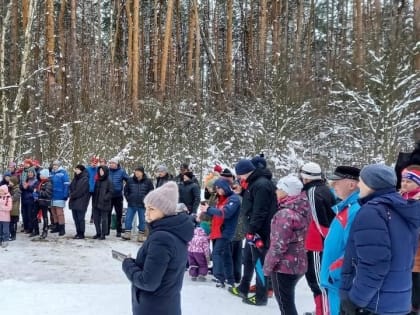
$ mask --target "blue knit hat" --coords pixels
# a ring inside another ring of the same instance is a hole
[[[382,164],[373,164],[363,167],[360,173],[360,177],[367,186],[373,190],[379,190],[384,189],[395,188],[397,184],[397,178],[394,169],[386,165]]]
[[[256,169],[255,167],[250,160],[246,159],[242,159],[238,161],[235,167],[235,171],[237,175],[243,175],[251,172],[255,170]]]
[[[42,177],[45,178],[49,178],[50,174],[49,175],[49,170],[47,169],[42,169],[39,174],[41,178]]]

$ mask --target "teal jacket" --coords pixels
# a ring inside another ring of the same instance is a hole
[[[339,311],[340,298],[339,297],[339,292],[341,281],[341,271],[344,258],[344,254],[351,226],[356,215],[361,207],[358,202],[359,194],[358,190],[351,194],[348,198],[344,200],[332,207],[333,211],[337,214],[332,222],[328,233],[324,243],[324,249],[321,264],[320,278],[321,286],[328,289],[328,297],[330,301],[331,314],[332,315],[337,315]],[[331,305],[332,303],[335,307]]]

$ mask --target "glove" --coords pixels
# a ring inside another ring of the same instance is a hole
[[[39,199],[39,193],[36,191],[35,190],[32,194],[34,199],[37,200]]]
[[[254,246],[259,249],[263,248],[264,247],[264,243],[259,235],[259,234],[246,233],[245,237],[249,245]]]

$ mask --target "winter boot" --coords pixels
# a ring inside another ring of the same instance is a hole
[[[59,231],[59,226],[58,224],[54,224],[51,230],[50,229],[50,233],[58,233]]]
[[[59,227],[59,236],[61,236],[65,235],[65,226],[64,224],[60,224]]]
[[[140,232],[138,234],[137,241],[140,242],[145,242],[147,238],[148,237],[144,234],[146,233]]]
[[[42,239],[46,239],[46,238],[48,234],[47,230],[43,230],[43,231],[40,237]]]
[[[131,238],[131,232],[129,231],[127,231],[122,235],[122,239],[125,240],[130,240]]]

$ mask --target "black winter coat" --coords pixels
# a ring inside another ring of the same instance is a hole
[[[178,184],[179,188],[179,201],[180,203],[184,203],[188,209],[189,213],[196,213],[199,205],[200,203],[200,187],[194,182],[190,180],[189,180]]]
[[[134,176],[129,178],[127,183],[124,188],[124,195],[127,201],[129,207],[140,207],[144,208],[144,199],[147,194],[154,189],[152,181],[144,175],[144,177],[140,180]]]
[[[128,258],[123,261],[122,268],[132,285],[132,301],[133,315],[181,315],[181,292],[187,259],[187,250],[188,242],[192,239],[194,227],[193,223],[189,216],[183,213],[177,215],[165,217],[150,224],[150,232],[149,236],[143,245],[138,251],[136,259]]]
[[[40,180],[42,181],[38,182],[37,188],[38,194],[38,205],[44,207],[49,206],[51,205],[52,191],[52,184],[50,180]]]
[[[112,211],[112,205],[111,201],[113,194],[113,185],[109,176],[109,171],[108,167],[104,166],[99,166],[97,171],[98,179],[95,184],[94,192],[92,200],[92,207],[101,211],[108,212]],[[102,177],[99,174],[100,169],[103,169],[105,173]]]
[[[69,208],[73,210],[87,210],[88,205],[90,197],[89,186],[89,175],[86,169],[79,174],[75,174],[75,175],[70,185],[69,204]]]
[[[267,169],[257,169],[247,178],[248,188],[243,193],[242,207],[241,212],[244,213],[246,220],[245,224],[247,233],[259,234],[267,249],[269,246],[271,220],[277,209],[277,205],[276,188],[272,181],[272,173]]]
[[[165,176],[161,177],[156,177],[156,188],[158,188],[169,181],[170,181],[174,180],[173,176],[170,174],[168,172]]]

